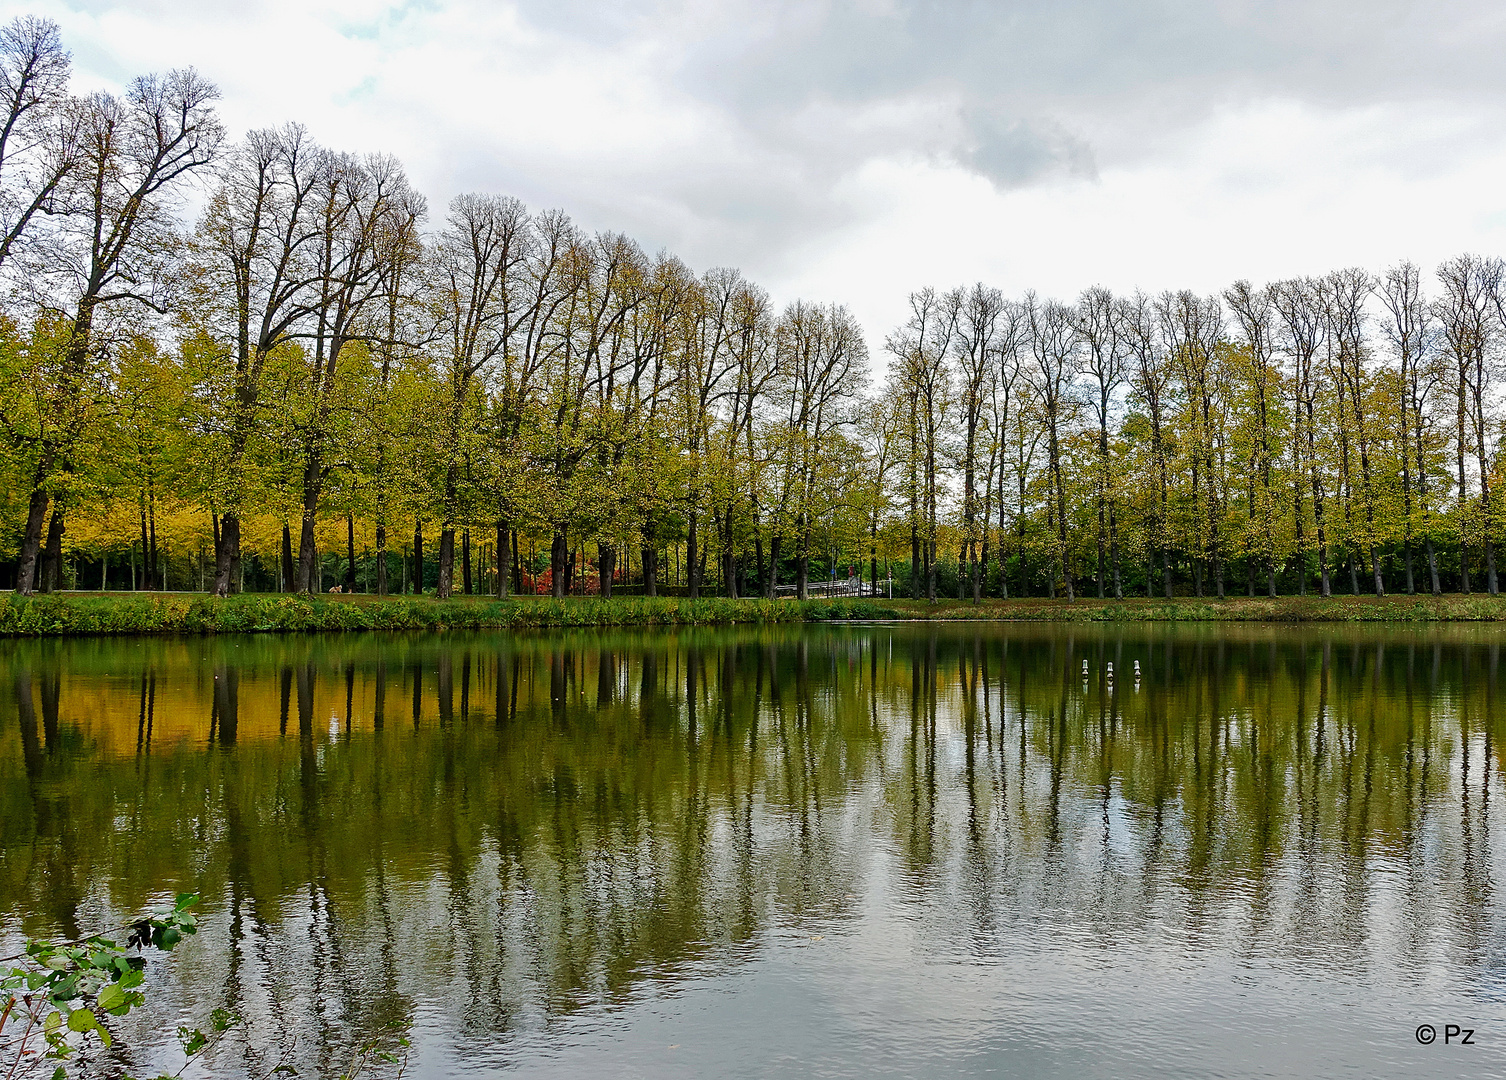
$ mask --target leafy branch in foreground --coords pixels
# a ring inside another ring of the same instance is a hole
[[[24,952],[0,960],[0,1074],[7,1080],[31,1074],[45,1062],[66,1060],[95,1040],[106,1048],[114,1042],[106,1018],[123,1016],[144,1003],[145,949],[170,951],[187,935],[196,933],[197,924],[191,909],[201,900],[197,894],[179,894],[171,911],[155,913],[119,929],[129,932],[124,942],[102,935],[65,942],[28,941]],[[190,1058],[203,1050],[210,1038],[194,1031],[182,1041]],[[215,1030],[226,1031],[234,1018],[216,1015]],[[59,1064],[52,1075],[57,1080],[66,1074]]]

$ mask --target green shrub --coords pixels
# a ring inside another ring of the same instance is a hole
[[[37,636],[362,631],[433,631],[605,626],[648,626],[760,624],[854,620],[961,620],[1109,622],[1177,621],[1506,621],[1506,599],[1480,595],[1433,597],[1304,597],[1098,601],[1018,600],[946,601],[933,605],[920,601],[847,598],[811,601],[627,596],[615,598],[457,598],[447,601],[416,597],[340,597],[252,594],[219,599],[203,595],[132,594],[15,596],[0,605],[0,636]]]

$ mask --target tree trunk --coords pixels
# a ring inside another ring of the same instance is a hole
[[[16,579],[16,591],[28,595],[35,591],[38,564],[50,499],[44,487],[36,486],[31,493]]]
[[[44,593],[51,593],[58,590],[61,580],[62,559],[61,542],[65,526],[63,510],[59,504],[55,504],[50,517],[46,542],[42,556],[39,575],[38,590]]]
[[[700,572],[698,522],[698,516],[693,510],[689,516],[687,540],[687,591],[690,599],[699,599],[701,576]]]
[[[474,584],[472,572],[471,549],[471,540],[468,528],[463,530],[462,537],[462,557],[463,589],[464,595],[474,595]]]
[[[155,588],[145,502],[145,496],[143,492],[139,506],[139,520],[141,540],[142,560],[142,583],[143,591],[151,591]],[[35,580],[31,586],[35,588]]]
[[[642,568],[644,595],[654,597],[658,595],[657,590],[658,551],[654,546],[645,544],[641,547],[640,558]]]
[[[294,592],[294,566],[291,543],[291,537],[289,525],[285,522],[282,527],[281,576],[282,591],[286,593]]]
[[[223,598],[229,594],[236,576],[231,562],[239,560],[240,531],[238,513],[228,511],[220,520],[218,534],[215,541],[215,574],[212,586],[213,595]]]
[[[912,599],[919,600],[921,596],[921,554],[919,534],[912,520],[911,541],[911,560],[910,571]]]
[[[159,562],[159,552],[155,527],[155,518],[154,493],[150,489],[150,483],[147,508],[147,519],[149,531],[150,557],[150,564],[155,587],[165,591],[167,587],[165,567]]]
[[[1029,578],[1028,561],[1025,540],[1023,508],[1023,502],[1016,516],[1017,520],[1017,532],[1016,543],[1019,565],[1019,594],[1021,598],[1029,598]]]
[[[323,477],[322,453],[316,446],[308,450],[302,482],[302,499],[300,533],[298,551],[296,591],[306,593],[318,592],[322,585],[322,567],[316,567],[315,562],[317,555],[315,531],[317,513]]]
[[[385,524],[378,523],[375,530],[376,584],[376,592],[379,597],[385,597],[388,591],[386,553],[386,533]]]
[[[496,573],[495,594],[499,599],[507,597],[509,590],[509,577],[511,569],[511,534],[509,526],[506,522],[499,520],[496,524]]]
[[[1120,550],[1118,540],[1117,508],[1114,501],[1110,499],[1108,508],[1109,512],[1109,529],[1110,553],[1114,598],[1118,600],[1123,600],[1123,581]]]
[[[567,565],[567,548],[565,536],[562,531],[556,530],[553,535],[551,546],[551,594],[556,598],[561,598],[565,596]]]
[[[441,532],[438,556],[438,577],[436,595],[438,599],[448,599],[452,595],[453,587],[454,554],[455,544],[455,531],[452,525],[445,525]]]
[[[1106,507],[1102,494],[1100,493],[1098,509],[1098,526],[1096,538],[1097,558],[1095,579],[1097,598],[1101,600],[1105,598],[1105,580],[1106,558],[1105,532],[1106,528]]]
[[[413,550],[413,580],[414,594],[422,597],[424,589],[424,564],[422,519],[417,519],[415,527]]]
[[[343,581],[343,591],[347,593],[354,593],[356,581],[353,514],[347,513],[347,563]]]
[[[238,515],[229,515],[221,520],[222,541],[228,550],[228,576],[227,585],[229,592],[238,594],[243,591],[243,563],[240,521]]]
[[[760,595],[767,593],[767,581],[762,534],[755,528],[754,542],[755,546],[755,566],[757,577],[757,590]]]
[[[617,552],[614,544],[598,540],[598,565],[599,587],[600,594],[603,599],[610,599],[612,595],[613,580],[616,568]]]

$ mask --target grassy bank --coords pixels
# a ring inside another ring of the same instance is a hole
[[[1171,600],[1138,598],[1119,601],[1084,598],[1073,601],[1037,599],[966,601],[947,600],[930,605],[923,601],[897,600],[879,602],[894,613],[892,617],[949,620],[1104,622],[1482,622],[1506,621],[1506,596],[1471,595],[1366,597],[1362,596],[1249,598],[1232,596],[1226,599],[1179,597]]]
[[[607,600],[592,598],[473,598],[439,602],[428,598],[314,597],[245,594],[219,601],[199,594],[68,594],[27,598],[15,596],[0,604],[0,636],[58,636],[112,634],[198,634],[367,630],[428,631],[594,626],[646,626],[758,624],[857,620],[1128,622],[1337,622],[1380,621],[1413,622],[1506,621],[1506,599],[1480,595],[1433,597],[1306,597],[1100,601],[1086,598],[1071,603],[1044,599],[926,602],[906,600],[781,601],[626,597]]]
[[[27,598],[12,596],[0,606],[0,636],[59,636],[113,634],[199,634],[386,630],[391,631],[433,631],[588,626],[655,626],[793,622],[840,617],[895,617],[871,604],[833,604],[784,601],[626,597],[607,600],[592,598],[459,598],[446,602],[410,597],[307,597],[283,595],[242,595],[218,600],[202,594],[67,594]]]

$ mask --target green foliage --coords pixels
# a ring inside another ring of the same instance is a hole
[[[243,595],[220,599],[204,596],[52,596],[26,598],[15,596],[0,607],[0,636],[64,636],[98,634],[192,634],[385,630],[416,631],[536,627],[698,625],[800,622],[821,606],[804,606],[788,601],[626,597],[607,600],[596,598],[519,598],[442,602],[422,598],[330,599],[292,595]]]
[[[1486,596],[1306,597],[1102,601],[1082,600],[1072,603],[1043,599],[925,604],[906,600],[839,599],[811,601],[709,598],[695,600],[667,597],[566,598],[520,597],[445,602],[409,597],[384,599],[246,595],[227,597],[130,595],[13,597],[0,606],[0,636],[47,636],[367,631],[434,631],[565,627],[698,626],[838,621],[962,619],[1095,622],[1174,621],[1506,621],[1506,599]]]
[[[1042,599],[967,601],[945,601],[935,604],[898,599],[877,604],[867,601],[853,602],[852,608],[867,606],[877,613],[830,614],[829,618],[884,618],[914,620],[971,620],[1086,623],[1181,622],[1506,622],[1506,597],[1448,595],[1440,597],[1418,595],[1377,598],[1367,596],[1250,598],[1149,600],[1101,601],[1081,598],[1074,602]],[[842,601],[819,607],[839,610]]]
[[[105,1017],[121,1017],[145,1003],[143,990],[146,948],[170,952],[185,936],[196,933],[197,923],[191,910],[200,900],[196,894],[179,894],[171,910],[147,916],[121,929],[129,932],[124,943],[103,935],[67,942],[29,941],[23,953],[0,961],[0,1067],[7,1068],[6,1076],[21,1076],[48,1060],[66,1060],[89,1044],[91,1036],[106,1048],[114,1042]],[[189,1059],[204,1049],[209,1039],[200,1032],[180,1029]],[[227,1030],[233,1018],[217,1011],[214,1022],[217,1031]],[[61,1065],[52,1073],[55,1079],[65,1074]]]

